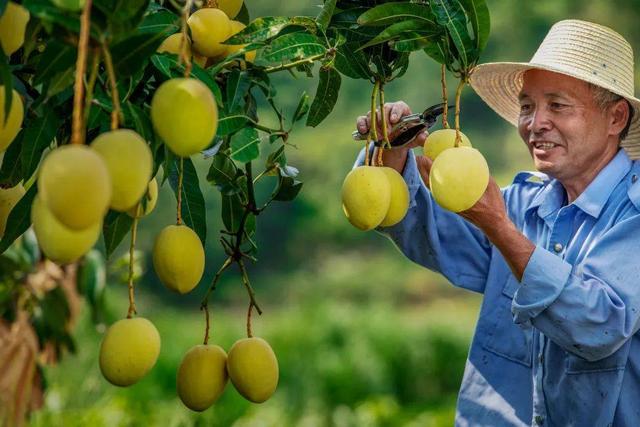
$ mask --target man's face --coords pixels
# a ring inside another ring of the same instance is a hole
[[[598,106],[587,83],[565,75],[541,70],[529,70],[524,75],[523,86],[519,96],[521,106],[518,129],[532,156],[536,169],[561,181],[575,179],[599,167],[603,157],[608,151],[616,149],[608,138],[609,129],[604,114]]]

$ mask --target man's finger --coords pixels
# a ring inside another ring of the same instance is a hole
[[[357,118],[356,124],[358,131],[362,134],[364,134],[368,132],[369,127],[367,121],[367,117],[365,116],[361,116]]]
[[[423,181],[428,188],[429,186],[429,175],[432,164],[432,160],[425,156],[416,156],[416,160],[418,169]]]
[[[402,101],[391,104],[392,108],[391,109],[389,118],[391,123],[395,124],[399,121],[401,117],[407,115],[411,114],[411,111],[408,105]]]

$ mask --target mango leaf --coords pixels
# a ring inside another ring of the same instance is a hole
[[[360,47],[360,50],[374,45],[383,43],[392,40],[400,38],[403,33],[410,32],[420,32],[425,34],[423,35],[437,34],[438,30],[437,26],[434,24],[430,26],[424,24],[426,22],[412,19],[407,20],[395,23],[386,28],[372,40]]]
[[[9,65],[9,59],[4,53],[0,45],[0,85],[4,86],[5,92],[4,105],[0,106],[0,108],[3,108],[4,114],[3,112],[4,121],[8,120],[10,110],[12,102],[13,93],[13,84],[11,71]],[[4,126],[4,122],[0,125]]]
[[[173,13],[166,10],[162,10],[145,16],[142,22],[135,31],[139,34],[152,33],[160,33],[171,34],[180,30],[179,21],[180,18]]]
[[[448,1],[450,0],[432,0],[431,5],[437,20],[438,24],[445,27],[452,41],[457,53],[456,57],[463,69],[467,69],[471,64],[477,60],[473,45],[467,29],[467,19],[463,8],[458,0]]]
[[[265,17],[257,18],[241,31],[225,41],[225,44],[232,44],[232,45],[264,42],[277,35],[285,28],[291,26],[300,26],[305,28],[310,32],[315,32],[316,28],[316,23],[313,18],[304,16],[296,17]]]
[[[7,219],[5,232],[0,242],[0,253],[2,253],[19,237],[28,229],[31,224],[31,206],[37,193],[37,184],[35,181],[24,196],[19,200],[10,213]]]
[[[295,111],[290,122],[294,123],[302,119],[308,113],[310,108],[309,101],[309,95],[305,92],[303,92],[300,99]]]
[[[427,4],[400,2],[389,2],[375,7],[364,12],[357,20],[358,24],[364,26],[384,26],[398,22],[409,20],[415,20],[424,21],[426,26],[436,26],[434,14]]]
[[[317,26],[324,32],[326,32],[328,26],[334,13],[336,6],[337,0],[326,0],[323,7],[316,19]]]
[[[24,0],[22,4],[30,13],[32,18],[36,17],[43,21],[57,24],[76,34],[80,33],[80,22],[78,15],[68,13],[57,7],[50,0]],[[91,28],[91,37],[95,39],[99,39],[100,30],[92,23]]]
[[[234,135],[231,141],[231,158],[242,163],[247,163],[259,157],[260,149],[259,151],[260,138],[256,129],[250,127],[246,127]]]
[[[400,52],[411,52],[423,49],[429,46],[434,43],[434,39],[432,37],[423,35],[418,33],[403,33],[400,39],[391,42],[391,46],[393,50]]]
[[[106,257],[108,259],[131,229],[133,222],[133,218],[129,216],[126,212],[118,212],[110,210],[106,216],[103,223],[103,236],[105,245]]]
[[[78,268],[77,278],[78,289],[81,294],[85,296],[88,301],[91,308],[92,316],[92,321],[95,323],[102,321],[104,312],[104,298],[106,286],[106,269],[104,259],[101,253],[95,249],[91,249],[83,258]]]
[[[229,75],[226,88],[226,106],[229,111],[233,111],[244,105],[244,99],[251,85],[251,81],[247,72],[234,69]]]
[[[281,201],[290,201],[294,200],[300,191],[302,187],[303,183],[298,181],[291,177],[280,177],[279,184],[274,193],[274,200]]]
[[[227,231],[232,232],[236,232],[240,225],[242,215],[244,211],[240,195],[234,194],[232,195],[222,195],[222,201],[221,214],[223,221],[223,223]]]
[[[155,68],[168,78],[183,77],[185,68],[183,64],[180,64],[177,55],[163,53],[161,54],[155,54],[151,56],[151,61]],[[192,63],[191,77],[195,78],[203,82],[212,92],[219,106],[222,106],[222,94],[220,88],[211,75],[206,71],[195,63]]]
[[[14,141],[9,146],[5,152],[2,160],[2,164],[0,167],[0,185],[11,187],[13,187],[23,180],[22,167],[21,163],[24,129],[17,134],[17,135]]]
[[[0,0],[0,17],[3,14],[5,9],[8,2],[8,0]],[[0,49],[1,51],[1,47]]]
[[[245,127],[250,118],[241,110],[237,110],[233,112],[227,112],[223,110],[219,114],[218,126],[217,133],[218,136],[223,136],[232,134]]]
[[[219,152],[214,157],[207,176],[208,181],[219,188],[224,185],[227,185],[234,182],[238,173],[238,169],[235,164],[226,154]]]
[[[22,171],[23,177],[28,178],[34,173],[40,161],[43,152],[49,146],[56,135],[60,122],[59,118],[53,109],[48,109],[42,117],[39,117],[31,121],[23,131],[21,161]]]
[[[379,32],[379,28],[368,26],[360,26],[358,23],[358,18],[369,9],[365,8],[353,8],[338,13],[333,16],[329,27],[340,31],[338,32],[346,36],[347,42],[359,42],[368,40],[375,36]]]
[[[146,66],[146,60],[154,54],[162,42],[171,32],[161,31],[156,33],[150,33],[136,34],[121,41],[111,47],[111,52],[113,59],[116,75],[120,78],[132,75]]]
[[[55,74],[74,66],[78,50],[71,46],[62,43],[56,40],[51,40],[47,45],[42,55],[40,56],[38,64],[36,68],[36,75],[34,81],[34,86],[51,78]]]
[[[319,82],[315,97],[310,109],[306,124],[310,126],[314,127],[321,123],[330,113],[336,104],[341,83],[341,77],[338,71],[333,68],[322,68],[319,73],[320,75]]]
[[[244,23],[242,24],[248,25],[251,21],[249,12],[247,7],[245,3],[243,1],[241,9],[234,19],[237,21]]]
[[[108,30],[114,40],[118,39],[136,29],[149,5],[150,0],[96,0],[93,4],[96,9],[100,10],[107,16]]]
[[[446,47],[446,40],[439,40],[441,41],[434,42],[428,45],[423,49],[426,54],[436,61],[441,64],[449,64],[448,55],[448,51]]]
[[[302,32],[296,32],[284,35],[275,39],[266,47],[261,51],[259,65],[275,62],[283,62],[307,58],[325,53],[326,49],[321,40],[314,35]]]
[[[182,189],[181,212],[182,218],[185,224],[195,231],[204,246],[205,244],[207,228],[206,223],[206,215],[204,198],[199,185],[199,179],[192,161],[188,158],[183,158],[183,178]],[[178,157],[172,164],[169,176],[169,181],[177,200],[178,185],[180,165],[180,160]]]
[[[369,79],[371,74],[365,54],[361,51],[356,49],[359,47],[360,43],[346,43],[337,47],[334,67],[342,74],[355,79]]]
[[[480,52],[485,48],[488,41],[490,30],[490,17],[489,10],[486,4],[485,0],[460,0],[460,1],[470,20],[474,33],[474,38],[476,49]]]

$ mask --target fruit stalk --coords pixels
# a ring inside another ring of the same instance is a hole
[[[184,77],[189,77],[191,73],[192,66],[192,62],[189,54],[187,50],[188,31],[187,30],[187,21],[189,17],[193,2],[193,0],[187,0],[183,9],[182,17],[181,28],[182,37],[180,43],[180,47],[179,64],[185,64],[185,68]]]
[[[87,88],[85,97],[85,101],[84,105],[86,106],[84,113],[84,117],[85,123],[89,119],[91,104],[93,100],[93,93],[98,74],[99,69],[100,57],[101,54],[100,49],[96,48],[93,51],[92,66],[91,70],[87,84]]]
[[[76,62],[76,70],[74,86],[74,103],[72,117],[72,133],[71,144],[84,144],[83,108],[84,88],[84,75],[86,71],[86,64],[89,36],[90,20],[92,0],[87,0],[84,7],[81,17],[81,25],[78,43],[78,54]]]
[[[243,283],[246,288],[250,298],[251,305],[256,308],[257,311],[261,316],[262,312],[255,299],[255,293],[250,283],[246,269],[244,265],[244,262],[241,257],[240,259],[236,260],[240,269],[242,275],[242,279]]]
[[[383,151],[387,148],[391,148],[391,146],[388,135],[387,117],[384,108],[385,101],[384,96],[384,85],[380,82],[379,91],[379,100],[382,124],[382,135],[384,143],[384,146],[379,148],[378,153],[378,160],[377,162],[378,166],[383,166]]]
[[[214,277],[213,281],[201,303],[201,310],[205,310],[206,320],[206,327],[205,331],[204,344],[207,345],[208,343],[210,327],[210,322],[208,310],[208,302],[210,294],[214,291],[220,278],[222,274],[226,269],[232,265],[233,261],[233,257],[228,257],[217,272]]]
[[[217,0],[207,0],[206,3],[206,7],[209,8],[218,8],[218,4]]]
[[[136,217],[133,221],[131,232],[131,238],[129,254],[129,263],[128,284],[129,306],[127,318],[132,318],[133,314],[137,314],[135,303],[134,290],[133,277],[134,279],[134,253],[137,231],[138,218]]]
[[[442,96],[443,102],[445,106],[442,117],[442,122],[443,128],[447,129],[449,128],[448,119],[448,107],[447,109],[448,102],[448,98],[446,80],[446,68],[445,64],[442,64],[441,69],[441,74]]]
[[[371,96],[370,115],[370,122],[369,137],[374,143],[378,141],[377,125],[376,102],[380,85],[380,81],[376,80]],[[368,161],[369,152],[367,151],[366,156]]]
[[[106,69],[108,75],[112,100],[113,106],[111,114],[111,130],[117,130],[119,127],[119,119],[121,116],[121,109],[116,78],[111,55],[107,44],[106,40],[103,40],[102,45],[102,52],[104,56]]]
[[[180,165],[179,174],[178,185],[177,208],[177,225],[181,225],[182,223],[181,209],[182,203],[182,197],[183,177],[183,173],[184,169],[183,162],[183,157],[180,157]]]
[[[458,147],[461,140],[460,128],[459,123],[460,107],[460,103],[461,93],[464,87],[466,81],[463,77],[458,85],[456,92],[455,103],[455,124],[456,134],[455,147]]]
[[[252,338],[253,337],[252,333],[251,322],[252,311],[253,307],[253,303],[251,301],[248,308],[247,319],[247,326],[246,324],[247,332],[247,336],[248,338]]]

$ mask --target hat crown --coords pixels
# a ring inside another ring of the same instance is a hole
[[[618,33],[607,27],[593,23],[579,20],[564,20],[554,24],[529,63],[554,68],[609,90],[623,96],[634,96],[634,62],[633,51],[629,43]]]

